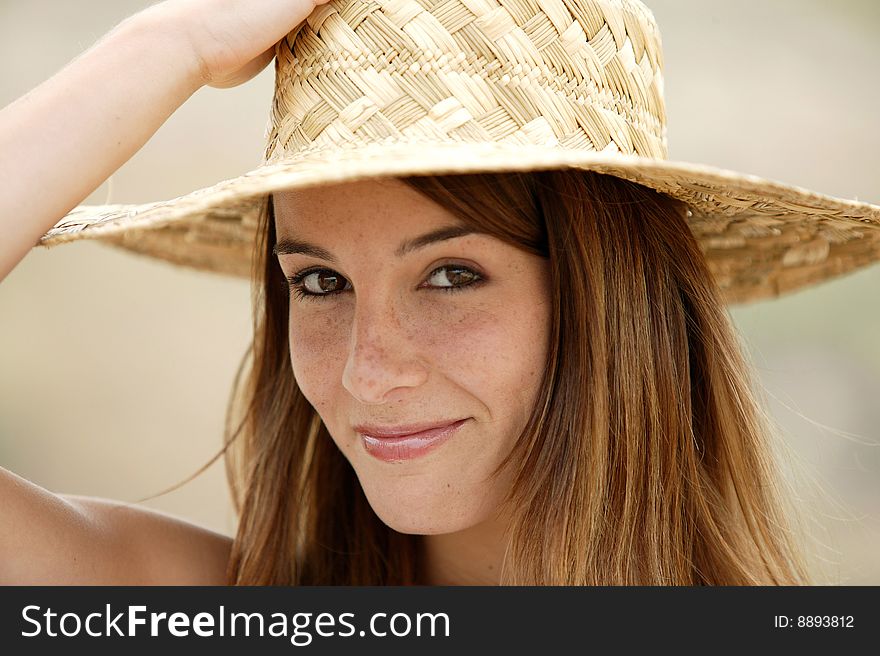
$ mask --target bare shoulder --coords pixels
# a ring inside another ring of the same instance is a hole
[[[177,517],[149,508],[101,498],[75,495],[58,495],[78,508],[92,526],[107,558],[112,562],[112,585],[226,585],[226,569],[231,552],[232,538]]]

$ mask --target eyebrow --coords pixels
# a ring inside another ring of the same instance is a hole
[[[394,252],[395,256],[399,258],[407,254],[435,243],[472,234],[484,234],[480,231],[467,226],[448,226],[437,229],[401,243]],[[335,256],[327,250],[321,247],[299,239],[292,238],[279,241],[273,248],[273,255],[303,254],[326,260],[335,264],[337,263]]]

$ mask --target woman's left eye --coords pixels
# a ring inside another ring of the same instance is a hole
[[[299,299],[322,299],[346,290],[350,286],[345,278],[333,271],[328,269],[319,268],[302,271],[287,278],[291,292]],[[449,292],[461,291],[467,288],[472,288],[485,281],[483,277],[478,273],[467,267],[459,265],[443,265],[433,270],[428,278],[428,287]],[[321,291],[323,288],[322,284],[329,281],[333,289]]]
[[[474,284],[482,280],[480,275],[467,267],[456,265],[444,265],[434,270],[428,280],[433,282],[433,286],[449,291],[459,291]],[[450,283],[448,287],[442,283]],[[445,275],[440,273],[446,271]]]

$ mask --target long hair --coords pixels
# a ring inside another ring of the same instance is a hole
[[[587,171],[557,170],[518,173],[407,177],[399,179],[468,224],[547,260],[552,276],[552,319],[549,355],[536,404],[512,451],[499,467],[514,467],[513,483],[504,502],[513,510],[501,582],[505,585],[785,585],[809,583],[807,569],[792,529],[792,511],[783,507],[787,491],[772,453],[773,428],[754,387],[753,375],[719,289],[688,226],[684,203],[624,179]],[[227,474],[239,523],[227,572],[230,585],[424,585],[421,536],[399,533],[383,523],[372,509],[351,466],[296,383],[288,355],[288,286],[272,251],[277,237],[271,196],[260,219],[254,262],[254,339],[237,373],[227,415],[225,449]]]

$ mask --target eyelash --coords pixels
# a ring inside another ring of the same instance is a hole
[[[320,294],[316,294],[306,291],[302,280],[307,276],[313,273],[323,272],[336,273],[331,270],[323,268],[310,268],[287,277],[291,293],[298,299],[313,300],[321,300],[340,293],[346,289]],[[447,287],[428,287],[432,289],[447,292],[457,292],[476,287],[485,282],[485,278],[471,268],[462,265],[446,264],[438,267],[430,272],[429,279],[439,271],[445,269],[460,269],[474,275],[474,280],[468,283]]]

